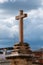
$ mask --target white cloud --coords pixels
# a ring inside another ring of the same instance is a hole
[[[0,0],[0,3],[11,2],[15,2],[17,0]]]
[[[0,9],[0,14],[4,12],[4,10]]]
[[[22,2],[26,2],[28,0],[0,0],[0,3],[11,2],[15,3],[13,2],[17,1]]]
[[[0,3],[8,2],[8,0],[0,0]]]
[[[36,10],[31,10],[31,11],[29,11],[27,13],[28,14],[28,17],[25,19],[25,22],[24,22],[24,38],[25,38],[25,40],[27,40],[27,41],[37,41],[37,40],[43,40],[43,9],[42,8],[40,8]],[[18,37],[18,34],[19,34],[19,28],[18,28],[19,26],[18,25],[19,22],[15,20],[15,16],[11,16],[4,19],[2,19],[0,20],[0,38],[1,39],[0,42],[3,42],[4,41],[5,42],[6,41],[5,39],[3,40],[3,38],[14,38],[15,37],[15,39],[17,39],[16,37]],[[37,47],[40,47],[40,45],[37,46],[37,43],[36,44]],[[7,40],[8,41],[8,40]]]
[[[9,1],[14,3],[16,0],[9,0]]]
[[[13,17],[8,17],[10,18],[7,17],[3,19],[0,19],[0,24],[6,25],[7,27],[7,24],[10,28],[11,25],[11,27],[17,23],[15,20],[15,16],[11,16]]]
[[[18,1],[23,1],[23,0],[18,0]],[[24,0],[24,1],[27,1],[27,0]],[[16,0],[17,1],[17,0]]]
[[[9,24],[14,25],[14,21],[16,24],[15,20],[15,16],[13,17],[11,17],[4,20],[4,22]]]
[[[36,10],[32,10],[28,13],[29,19],[30,17],[33,18],[37,18],[38,17],[43,18],[43,9],[41,8],[40,8]]]
[[[40,1],[42,1],[41,4],[43,7],[43,0]]]
[[[8,19],[3,19],[0,23],[0,38],[3,37],[1,38],[6,37],[12,37],[13,38],[15,34],[16,36],[18,34],[18,24],[17,26],[15,19],[15,15],[14,17],[6,18]],[[16,33],[17,33],[17,34],[16,34]]]
[[[14,34],[16,36],[18,32],[18,25],[15,25],[10,28],[5,25],[0,25],[0,38],[14,38]]]
[[[36,10],[32,10],[27,13],[28,14],[27,23],[27,25],[25,22],[26,27],[25,25],[25,34],[27,39],[32,40],[38,40],[38,39],[42,40],[43,36],[43,9],[41,8],[40,8]],[[42,37],[42,38],[41,39],[41,37]]]
[[[25,35],[24,33],[25,37],[25,38],[29,39],[28,38],[31,40],[32,38],[32,40],[40,38],[41,40],[43,37],[43,9],[41,8],[40,8],[36,10],[32,10],[27,13],[28,15],[28,16],[26,20],[28,22],[24,23],[25,25]],[[4,36],[9,37],[15,37],[13,36],[18,34],[18,23],[20,23],[15,20],[15,16],[12,16],[12,17],[1,20],[0,25],[0,32],[1,30],[0,35]],[[3,35],[4,32],[6,34],[4,35]],[[8,35],[7,36],[7,34],[8,34]],[[42,37],[42,38],[41,39],[41,37]],[[3,33],[2,33],[2,32],[3,32]]]

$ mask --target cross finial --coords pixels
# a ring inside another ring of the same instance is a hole
[[[19,29],[20,33],[20,37],[19,38],[21,43],[23,43],[23,18],[27,17],[27,14],[23,14],[23,10],[20,10],[19,15],[20,16],[16,16],[16,20],[19,20],[19,25],[20,31]]]

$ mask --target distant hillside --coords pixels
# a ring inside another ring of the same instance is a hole
[[[43,48],[39,48],[41,49],[35,50],[35,52],[43,52]]]

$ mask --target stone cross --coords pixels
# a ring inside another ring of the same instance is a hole
[[[27,14],[23,14],[23,10],[20,10],[19,16],[16,16],[16,20],[19,20],[19,29],[20,33],[19,33],[20,35],[19,40],[20,38],[20,43],[23,43],[23,18],[27,17]]]

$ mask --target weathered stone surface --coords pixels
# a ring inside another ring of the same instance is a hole
[[[12,64],[10,65],[32,65],[31,61],[28,61],[28,60],[24,58],[25,59],[19,58],[14,59],[16,60],[12,60]]]
[[[32,58],[31,54],[32,52],[29,46],[29,44],[25,43],[22,45],[19,43],[18,43],[13,46],[14,50],[14,51],[11,52],[11,54],[6,56],[6,59],[12,60],[11,65],[32,65]]]

